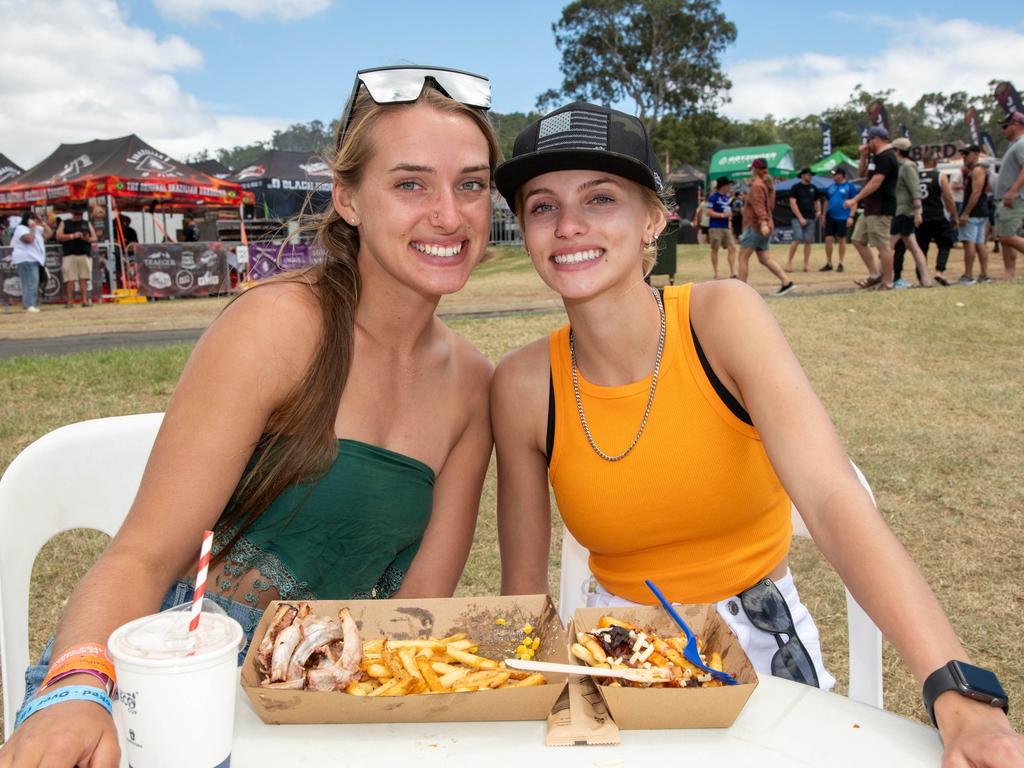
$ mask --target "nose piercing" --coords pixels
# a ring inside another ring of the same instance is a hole
[[[433,220],[437,221],[439,218],[439,212],[436,210],[432,212],[432,216]]]

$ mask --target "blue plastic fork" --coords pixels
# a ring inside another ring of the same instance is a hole
[[[709,673],[715,678],[729,685],[737,685],[738,681],[732,676],[724,672],[719,671],[705,665],[700,658],[696,637],[693,632],[656,585],[651,580],[645,580],[645,584],[654,594],[674,621],[683,631],[688,639],[683,651],[684,658],[696,667]]]

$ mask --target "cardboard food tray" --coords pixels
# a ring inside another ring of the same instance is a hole
[[[684,605],[675,607],[697,636],[703,640],[707,655],[716,650],[722,655],[724,671],[736,677],[739,685],[705,688],[646,688],[597,686],[613,719],[620,729],[709,728],[730,727],[758,684],[757,674],[736,637],[718,614],[715,605]],[[661,607],[578,608],[570,628],[585,632],[595,628],[601,616],[608,615],[625,620],[643,629],[649,628],[662,638],[683,634],[679,628]]]
[[[256,630],[241,671],[241,684],[263,722],[271,724],[545,720],[563,688],[566,675],[546,674],[546,685],[521,688],[385,697],[362,697],[340,692],[261,689],[254,655],[280,602],[269,604]],[[307,601],[316,615],[335,616],[340,608],[348,607],[360,630],[362,641],[377,639],[383,634],[395,640],[448,636],[462,631],[479,645],[478,654],[500,661],[512,655],[522,636],[520,630],[527,622],[534,626],[533,636],[542,639],[535,659],[564,663],[568,661],[567,636],[548,595],[423,599]],[[507,620],[503,626],[496,623],[498,617]],[[283,601],[297,606],[299,601]]]

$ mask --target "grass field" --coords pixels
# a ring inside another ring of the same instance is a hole
[[[1024,700],[1024,631],[1019,618],[1024,607],[1021,570],[1024,560],[1024,491],[1018,478],[1024,448],[1022,374],[1024,360],[1024,284],[1005,284],[873,294],[839,292],[857,272],[808,274],[808,293],[823,291],[830,295],[771,301],[772,308],[838,428],[850,454],[871,481],[882,512],[926,574],[975,661],[997,670],[1013,701]],[[57,358],[23,357],[0,361],[0,372],[7,394],[0,402],[0,468],[37,436],[65,423],[102,416],[161,410],[188,355],[189,344],[161,348],[80,354]],[[51,632],[72,586],[104,546],[102,535],[75,531],[55,539],[38,558],[34,575],[31,638],[34,655]],[[845,691],[846,668],[845,611],[841,583],[810,542],[795,543],[792,566],[802,595],[821,628],[827,663]],[[503,251],[482,266],[463,294],[446,301],[442,311],[488,311],[503,307],[544,309],[556,305],[520,255]],[[454,318],[449,322],[496,361],[509,350],[564,323],[560,310],[499,317]],[[121,329],[207,322],[219,310],[222,300],[92,308],[112,315],[87,321]],[[497,591],[499,567],[495,529],[493,465],[485,487],[475,544],[458,592],[462,594],[488,594]],[[887,645],[885,652],[886,708],[923,720],[917,683]],[[25,320],[43,319],[47,335],[61,335],[91,310],[48,309],[37,319],[14,314],[0,318],[0,337],[23,338],[40,333]],[[703,249],[681,248],[679,281],[710,275]],[[753,283],[767,294],[773,285],[755,265]],[[1011,716],[1018,729],[1024,724],[1018,707]],[[552,562],[552,589],[557,589],[557,562]],[[811,269],[824,261],[816,255]],[[947,274],[958,276],[956,263]]]

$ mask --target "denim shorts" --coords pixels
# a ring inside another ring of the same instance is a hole
[[[985,227],[988,222],[988,217],[969,217],[967,224],[959,227],[958,235],[961,242],[969,242],[979,244],[985,244]]]
[[[813,243],[815,238],[815,222],[813,218],[809,218],[805,219],[806,225],[800,226],[799,219],[793,218],[791,224],[794,242],[800,242]]]
[[[743,248],[750,248],[759,252],[764,252],[769,250],[770,244],[770,236],[765,236],[761,234],[760,230],[754,227],[749,227],[744,230],[740,240],[740,246]]]
[[[717,612],[736,636],[757,672],[772,675],[771,659],[779,649],[775,636],[754,626],[743,609],[738,597],[731,597],[717,602]],[[790,610],[797,633],[815,666],[820,688],[827,691],[835,686],[835,678],[825,669],[821,653],[820,634],[813,619],[799,597],[791,572],[787,569],[786,575],[775,581]],[[607,592],[591,575],[589,588],[585,585],[587,607],[610,607],[639,605]]]
[[[239,653],[237,662],[240,667],[243,662],[253,634],[263,614],[263,609],[256,608],[208,592],[205,597],[215,602],[232,618],[239,622],[243,629],[245,642]],[[38,664],[29,666],[25,672],[26,693],[18,714],[35,695],[44,680],[50,663],[54,637],[50,636]],[[192,585],[179,579],[166,593],[159,610],[163,611],[175,606],[191,602],[193,593]]]

